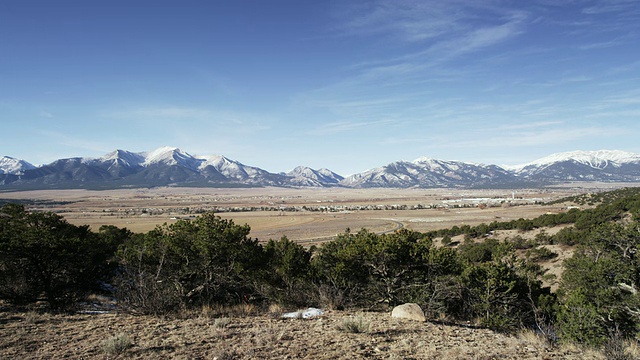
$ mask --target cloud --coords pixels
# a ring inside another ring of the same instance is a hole
[[[422,144],[424,148],[438,149],[480,149],[499,148],[506,152],[524,148],[533,148],[543,146],[556,147],[579,141],[586,143],[598,144],[603,138],[620,136],[629,131],[622,128],[593,126],[587,127],[567,127],[545,128],[513,131],[517,129],[509,131],[480,131],[472,133],[429,136],[422,138],[413,138],[403,142],[393,138],[386,139],[385,143],[397,145],[405,143]]]
[[[501,126],[502,131],[503,130],[518,130],[538,128],[549,127],[549,126],[558,125],[562,124],[564,122],[558,121],[544,121],[542,122],[537,122],[522,124],[509,124]]]
[[[314,135],[328,135],[352,131],[356,129],[375,127],[384,125],[388,125],[396,122],[392,120],[378,120],[380,121],[364,122],[357,122],[349,121],[335,122],[322,125],[311,131],[310,133]]]
[[[622,39],[619,38],[617,39],[610,40],[608,41],[591,43],[578,46],[578,49],[583,50],[597,50],[604,49],[612,47],[624,45],[627,42]]]
[[[212,128],[239,133],[243,133],[268,130],[270,126],[266,124],[272,120],[270,116],[262,114],[258,115],[250,112],[244,112],[225,109],[214,109],[194,107],[166,106],[150,106],[103,113],[102,117],[122,119],[148,125],[152,124],[178,130],[183,129],[185,124],[180,121],[189,120],[190,122],[188,127],[190,132],[195,128],[199,128],[205,131]]]
[[[211,111],[197,108],[173,107],[150,107],[146,108],[140,108],[114,113],[115,116],[122,117],[141,118],[170,119],[174,120],[188,118],[194,119],[201,118],[206,118],[212,115]]]
[[[583,8],[582,13],[589,15],[597,15],[609,13],[624,12],[629,11],[629,9],[637,8],[637,0],[600,0],[602,1],[597,1],[595,5]]]
[[[345,69],[346,75],[339,81],[308,93],[306,98],[317,99],[316,106],[332,105],[333,109],[348,108],[351,103],[373,101],[377,98],[373,93],[384,89],[388,93],[394,93],[397,105],[415,98],[407,89],[413,85],[418,86],[440,82],[448,83],[482,73],[483,68],[471,64],[462,68],[451,63],[459,58],[508,41],[523,33],[530,15],[526,11],[510,9],[492,5],[492,1],[475,2],[463,1],[413,1],[381,0],[357,6],[349,5],[343,8],[342,26],[343,36],[355,38],[382,34],[379,46],[381,53],[372,60],[355,64]],[[387,51],[389,46],[393,47],[393,51]]]
[[[83,152],[88,151],[94,153],[105,153],[114,149],[109,149],[108,146],[100,141],[96,141],[95,139],[88,139],[83,136],[75,136],[68,134],[50,130],[35,130],[36,133],[49,141],[51,141],[60,146],[76,150],[80,150]]]

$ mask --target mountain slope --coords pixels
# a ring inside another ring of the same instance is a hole
[[[462,187],[484,186],[508,183],[515,180],[513,175],[502,168],[492,165],[486,165],[453,161],[444,161],[423,157],[410,162],[402,161],[394,162],[385,166],[372,169],[363,173],[353,175],[340,182],[341,185],[352,187]]]
[[[640,181],[640,154],[621,151],[601,150],[599,151],[578,151],[553,154],[526,164],[512,167],[509,169],[522,179],[541,181]]]
[[[26,170],[34,169],[35,166],[26,161],[17,159],[8,156],[4,156],[0,158],[0,174],[10,174],[17,175],[21,174]]]
[[[305,166],[299,166],[286,173],[286,176],[292,178],[288,181],[293,185],[298,186],[321,187],[338,185],[340,181],[345,178],[325,168],[315,170]]]

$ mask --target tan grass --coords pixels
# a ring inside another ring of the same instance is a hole
[[[636,339],[628,339],[624,341],[625,352],[630,356],[635,359],[640,359],[640,344],[638,340]]]
[[[364,333],[368,332],[370,327],[370,323],[361,316],[354,317],[344,318],[338,326],[338,329],[344,332],[355,333]]]
[[[517,338],[522,341],[538,348],[544,348],[550,346],[549,342],[547,340],[543,335],[539,334],[534,331],[530,329],[526,329],[521,331],[517,333]]]
[[[225,328],[229,326],[231,322],[231,319],[227,317],[222,317],[214,320],[213,326],[216,328]]]
[[[130,337],[125,333],[118,333],[102,342],[102,350],[106,355],[116,356],[124,353],[127,349],[131,347],[133,343]]]
[[[182,319],[171,317],[133,316],[125,314],[95,314],[51,315],[43,317],[34,324],[25,323],[23,314],[0,312],[0,359],[44,358],[49,359],[103,359],[107,358],[166,359],[214,358],[257,359],[285,358],[330,359],[378,358],[383,359],[573,359],[602,358],[599,354],[588,353],[581,349],[540,348],[514,337],[510,337],[483,329],[425,323],[396,321],[387,313],[330,311],[319,317],[302,321],[291,321],[276,319],[269,315],[235,316],[227,327],[217,329],[214,324],[216,317],[208,318],[194,314],[194,318]],[[102,342],[120,333],[129,335],[133,345],[120,355],[108,355],[101,347]],[[368,331],[352,335],[336,329],[343,320],[358,318],[369,324]]]

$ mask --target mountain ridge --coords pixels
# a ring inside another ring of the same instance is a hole
[[[18,190],[40,188],[70,188],[83,187],[104,188],[170,186],[223,186],[340,187],[360,188],[377,187],[381,188],[486,187],[512,187],[519,184],[533,186],[562,182],[577,181],[631,182],[640,181],[640,154],[617,150],[579,151],[556,153],[524,164],[513,166],[502,166],[450,160],[440,160],[424,156],[411,161],[397,161],[346,177],[325,168],[314,169],[301,165],[285,173],[274,173],[227,158],[222,155],[192,155],[176,147],[164,146],[151,151],[138,153],[118,149],[97,158],[81,157],[62,159],[37,167],[26,161],[6,156],[0,158],[0,189]]]

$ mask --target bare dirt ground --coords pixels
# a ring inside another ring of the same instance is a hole
[[[254,188],[230,189],[202,188],[161,188],[94,191],[82,190],[55,190],[0,193],[0,199],[33,200],[45,202],[30,208],[57,212],[75,225],[90,225],[95,231],[102,225],[125,227],[135,232],[146,232],[163,223],[172,223],[179,219],[194,216],[200,211],[216,211],[221,217],[234,220],[236,224],[247,224],[251,226],[251,236],[262,241],[286,236],[292,240],[307,244],[325,241],[348,228],[355,231],[364,228],[380,233],[392,231],[402,227],[418,231],[425,231],[467,224],[471,226],[494,221],[507,221],[520,218],[532,218],[545,213],[567,211],[561,206],[549,206],[536,204],[579,193],[602,190],[602,187],[586,188],[581,186],[541,189],[493,190],[423,189],[344,189],[340,188],[316,189]],[[259,211],[246,211],[249,207]]]
[[[604,359],[597,353],[572,347],[551,347],[531,333],[524,336],[508,336],[483,329],[394,319],[387,313],[328,311],[322,316],[311,319],[284,319],[278,316],[266,314],[217,318],[202,316],[186,319],[174,319],[118,314],[91,314],[59,315],[0,312],[0,358],[7,359],[277,359],[539,359]],[[360,319],[364,325],[362,333],[353,333],[339,329],[345,320]],[[117,336],[125,339],[126,346],[114,350],[109,341]]]

